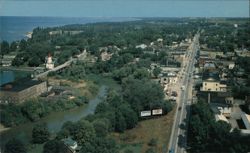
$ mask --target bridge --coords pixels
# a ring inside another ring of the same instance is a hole
[[[37,80],[36,79],[45,77],[51,72],[56,72],[65,68],[69,66],[69,64],[70,66],[72,62],[77,61],[77,59],[81,58],[85,59],[87,55],[87,51],[85,49],[85,51],[77,56],[77,58],[72,58],[72,57],[66,62],[52,69],[45,72],[39,74],[35,76],[33,80]]]

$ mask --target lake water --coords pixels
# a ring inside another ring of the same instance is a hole
[[[53,27],[66,25],[71,24],[84,24],[89,23],[108,22],[121,22],[139,20],[135,18],[123,18],[113,17],[107,18],[109,17],[101,18],[103,17],[97,18],[98,17],[93,18],[89,18],[83,17],[85,18],[67,17],[12,17],[0,16],[0,26],[1,24],[0,33],[0,38],[9,42],[11,42],[17,40],[22,40],[20,39],[26,38],[26,34],[27,32],[31,32],[34,28],[39,27]]]

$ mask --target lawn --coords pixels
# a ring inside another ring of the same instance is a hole
[[[174,113],[175,111],[174,110],[167,114],[167,115],[151,119],[142,121],[137,125],[137,127],[130,130],[125,131],[122,135],[117,133],[112,134],[120,145],[120,153],[125,153],[123,152],[127,149],[131,150],[135,153],[145,153],[146,150],[150,148],[154,148],[158,152],[156,153],[161,153],[167,149],[168,143],[170,138],[173,121],[174,117]],[[157,142],[156,146],[152,147],[147,144],[154,138]]]
[[[98,85],[96,85],[93,81],[85,80],[72,81],[64,79],[59,79],[52,77],[49,78],[49,83],[53,85],[62,86],[66,88],[74,93],[74,95],[88,97],[86,98],[91,99],[95,97],[99,90]]]

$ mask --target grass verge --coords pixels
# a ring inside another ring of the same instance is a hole
[[[121,134],[117,133],[113,133],[112,135],[117,141],[120,146],[120,153],[124,153],[126,150],[130,150],[134,153],[145,153],[147,149],[153,148],[157,153],[161,153],[166,150],[168,145],[171,133],[175,110],[174,108],[170,113],[164,116],[142,121],[134,128],[130,130],[128,130]],[[156,143],[152,145],[151,142],[153,138],[156,142]]]

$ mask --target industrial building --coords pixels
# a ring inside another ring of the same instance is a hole
[[[47,91],[47,82],[43,81],[35,80],[20,80],[16,82],[7,83],[2,85],[0,89],[0,103],[19,103],[31,98],[34,98]]]

